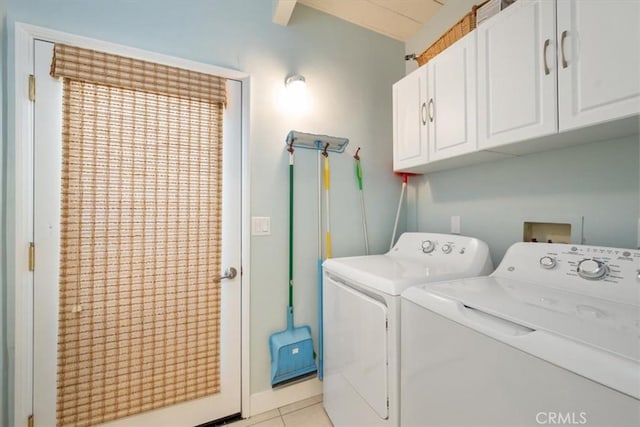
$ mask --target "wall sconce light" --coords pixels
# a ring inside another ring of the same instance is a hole
[[[304,87],[306,87],[306,81],[305,77],[299,74],[294,74],[287,76],[285,79],[285,87],[289,90],[299,90]]]
[[[293,116],[300,116],[306,114],[310,108],[310,102],[307,90],[305,77],[299,74],[290,74],[285,79],[284,90],[280,97],[281,109],[287,114]]]

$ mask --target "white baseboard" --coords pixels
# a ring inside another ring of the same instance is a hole
[[[271,389],[250,395],[250,414],[247,416],[252,416],[296,402],[302,400],[322,394],[322,382],[316,378],[276,389]]]

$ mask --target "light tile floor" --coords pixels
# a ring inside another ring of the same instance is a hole
[[[334,427],[327,415],[322,405],[322,394],[314,397],[297,402],[269,411],[229,424],[230,427],[246,427],[250,426],[257,427]]]

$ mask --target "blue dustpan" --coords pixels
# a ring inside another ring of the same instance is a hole
[[[307,326],[293,327],[293,307],[289,306],[287,314],[287,328],[283,331],[272,334],[269,339],[270,352],[271,356],[271,384],[274,386],[301,376],[315,372],[317,371],[314,355],[313,345],[310,328]]]
[[[294,174],[293,155],[293,147],[289,146],[289,153],[289,269],[289,301],[287,309],[287,326],[285,330],[272,334],[269,338],[269,343],[271,359],[271,384],[274,386],[307,374],[315,372],[316,368],[311,331],[308,326],[294,327],[293,322],[293,178]]]

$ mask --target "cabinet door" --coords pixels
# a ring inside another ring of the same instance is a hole
[[[558,22],[557,31],[558,47],[559,113],[559,126],[561,131],[621,118],[640,113],[640,2],[627,0],[603,1],[591,1],[559,0],[557,7]]]
[[[555,133],[557,129],[557,106],[555,56],[555,2],[546,0],[516,2],[500,13],[478,26],[478,126],[479,148],[484,149]]]
[[[427,108],[429,123],[429,160],[433,161],[471,152],[477,150],[476,117],[476,33],[472,32],[441,53],[427,64],[428,74],[428,97]]]
[[[426,65],[408,75],[393,86],[393,113],[394,151],[394,170],[400,170],[424,164],[428,161],[428,145],[426,99]]]

